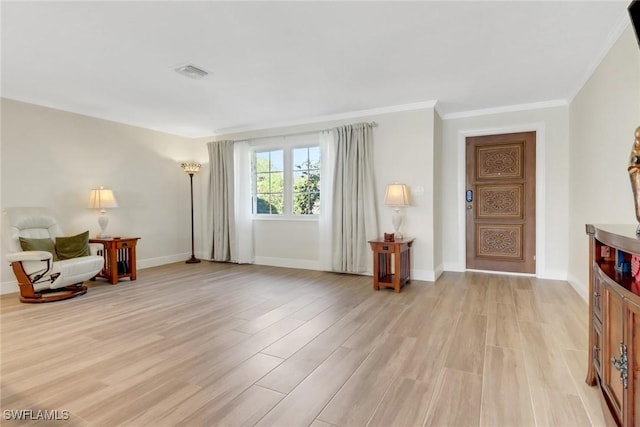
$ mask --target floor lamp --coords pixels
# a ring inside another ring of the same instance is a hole
[[[187,264],[196,263],[200,263],[202,260],[195,258],[194,247],[194,214],[193,191],[193,176],[200,171],[201,164],[194,162],[182,162],[181,165],[182,169],[189,175],[190,179],[191,203],[191,258],[186,261]]]

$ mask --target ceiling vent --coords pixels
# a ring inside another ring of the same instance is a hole
[[[187,64],[189,65],[184,65],[174,69],[176,72],[190,78],[195,79],[200,79],[206,77],[209,73],[203,69]]]

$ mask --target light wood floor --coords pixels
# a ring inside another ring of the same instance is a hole
[[[604,424],[596,391],[585,384],[587,352],[587,304],[564,282],[474,273],[445,273],[437,284],[415,281],[398,294],[388,291],[373,292],[370,277],[255,266],[241,266],[203,262],[197,265],[175,264],[139,271],[137,282],[123,281],[113,287],[101,281],[92,283],[87,295],[56,303],[32,305],[18,303],[16,295],[1,296],[1,409],[67,410],[72,420],[33,425],[94,426],[210,426],[214,425],[305,426],[584,426]],[[6,421],[2,425],[25,425]]]

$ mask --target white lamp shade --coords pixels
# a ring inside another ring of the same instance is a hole
[[[88,208],[99,209],[113,208],[117,208],[118,204],[112,190],[101,187],[98,189],[90,189],[90,195],[88,204]]]
[[[399,184],[395,183],[387,185],[385,194],[384,203],[387,206],[396,207],[409,206],[409,196],[407,186],[404,184]]]

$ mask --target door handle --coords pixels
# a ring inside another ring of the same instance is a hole
[[[473,200],[473,191],[469,189],[469,190],[466,191],[466,202],[471,203]]]
[[[613,355],[611,358],[611,363],[614,367],[614,368],[620,372],[620,378],[624,389],[627,389],[628,385],[628,369],[627,348],[625,344],[621,342],[620,345],[620,359],[616,359]]]

